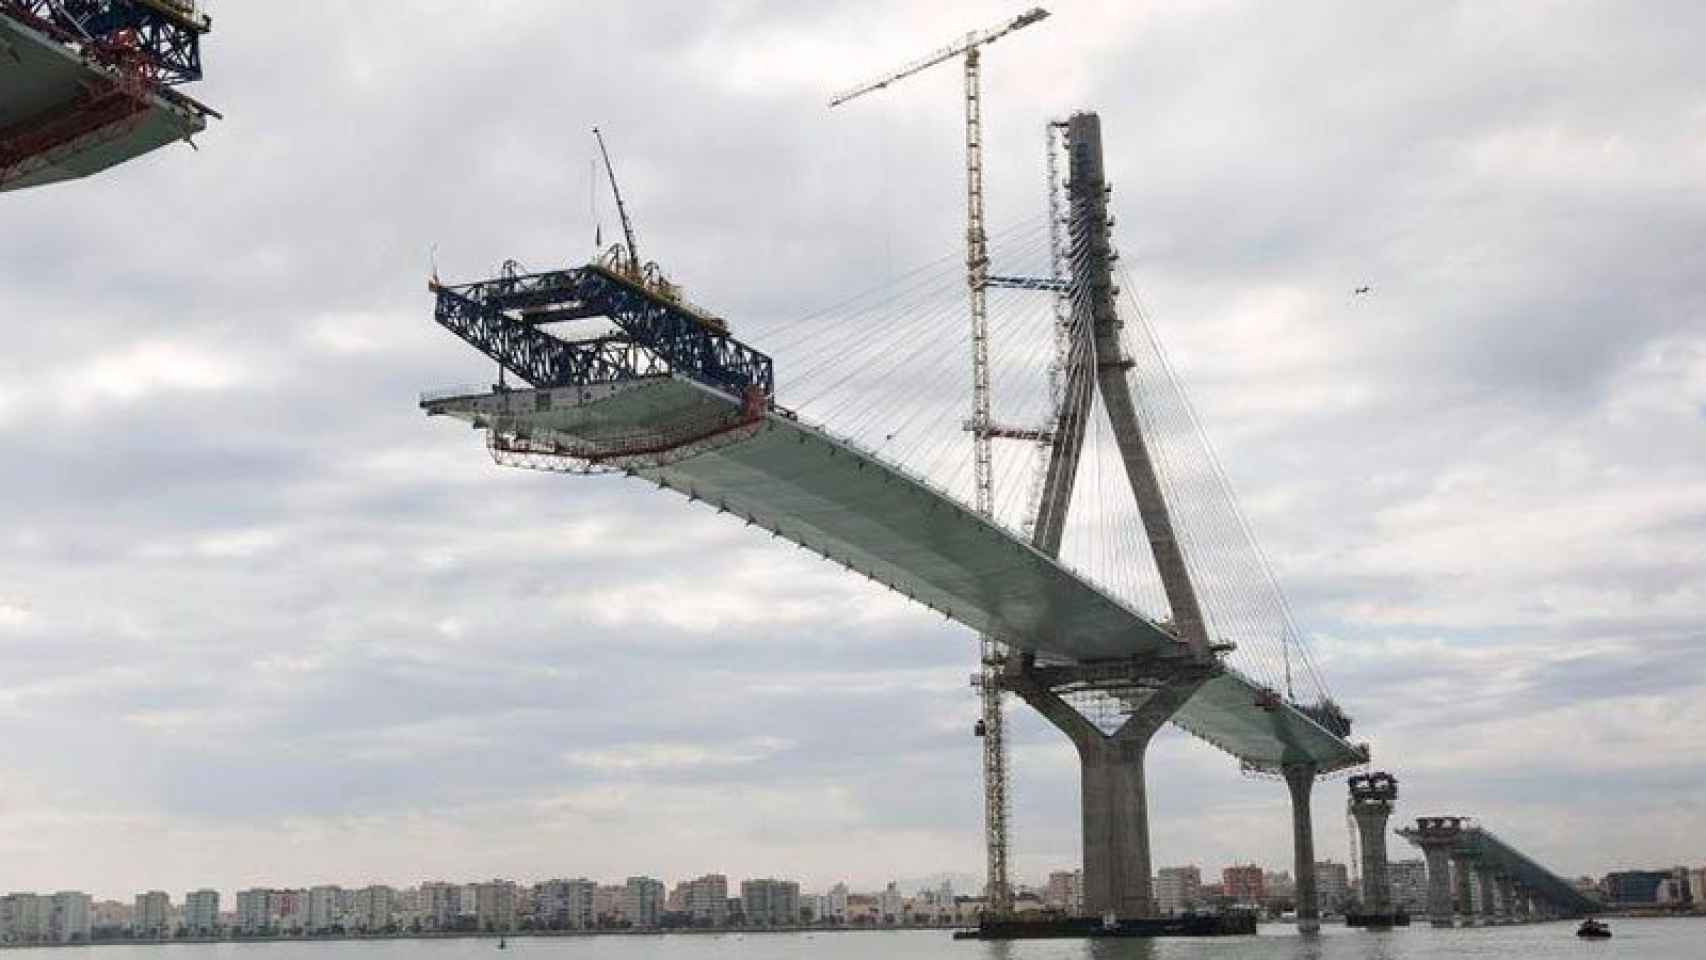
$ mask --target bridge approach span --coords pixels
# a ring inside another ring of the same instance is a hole
[[[674,372],[538,389],[469,390],[422,398],[427,413],[455,417],[487,431],[488,445],[501,463],[573,472],[621,472],[705,503],[860,573],[954,620],[1050,661],[1076,664],[1152,668],[1158,678],[1192,661],[1183,642],[1074,572],[914,475],[753,395],[743,402],[724,390]],[[1173,718],[1178,725],[1260,771],[1304,764],[1324,773],[1366,762],[1368,753],[1293,704],[1222,664]],[[1134,708],[1148,697],[1142,685],[1125,684],[1113,693]]]

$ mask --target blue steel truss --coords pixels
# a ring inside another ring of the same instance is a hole
[[[0,12],[50,33],[56,40],[79,46],[98,59],[107,60],[121,52],[141,53],[149,79],[174,85],[203,79],[199,37],[209,29],[207,19],[192,19],[192,15],[171,0],[0,0]]]
[[[514,275],[458,286],[431,285],[437,297],[435,321],[534,387],[575,386],[623,381],[671,373],[683,375],[744,401],[755,388],[766,400],[774,396],[773,360],[714,327],[697,311],[659,296],[597,265],[559,271]],[[565,340],[540,328],[545,324],[591,317],[607,317],[621,332],[595,339]]]

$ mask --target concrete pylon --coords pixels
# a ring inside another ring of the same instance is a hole
[[[1452,856],[1453,872],[1455,884],[1455,897],[1461,925],[1468,926],[1475,924],[1478,913],[1474,899],[1471,877],[1475,862],[1465,853],[1454,852]]]
[[[1388,918],[1393,912],[1391,901],[1391,888],[1387,870],[1388,858],[1386,827],[1398,795],[1397,779],[1389,773],[1377,772],[1349,777],[1350,809],[1358,831],[1361,850],[1361,894],[1364,914]]]
[[[1027,657],[1005,675],[1004,684],[1072,740],[1080,759],[1083,862],[1082,902],[1085,915],[1101,916],[1111,912],[1121,920],[1155,916],[1144,762],[1147,745],[1155,733],[1192,696],[1205,678],[1184,678],[1157,688],[1112,734],[1106,734],[1054,690],[1088,674],[1087,666],[1037,667]]]
[[[1320,912],[1315,870],[1311,794],[1317,771],[1311,764],[1285,765],[1282,771],[1291,797],[1293,818],[1295,887],[1297,927],[1300,932],[1311,933],[1318,931]]]
[[[1511,923],[1516,921],[1518,914],[1516,903],[1517,898],[1514,879],[1507,875],[1501,873],[1496,879],[1499,904],[1499,915],[1504,922]]]
[[[1493,870],[1487,867],[1478,867],[1476,873],[1480,898],[1480,913],[1484,923],[1493,923],[1497,921],[1498,914],[1495,896],[1496,876]]]
[[[1452,862],[1461,834],[1461,817],[1424,817],[1419,819],[1413,836],[1423,850],[1428,870],[1428,906],[1430,921],[1434,927],[1453,927],[1454,909]]]

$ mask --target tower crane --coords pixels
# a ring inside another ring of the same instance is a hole
[[[1050,16],[1044,8],[1035,7],[990,29],[969,32],[961,39],[918,60],[832,97],[830,108],[879,90],[956,57],[964,57],[964,94],[966,113],[967,250],[966,258],[973,357],[973,410],[968,426],[973,435],[976,509],[985,518],[993,514],[992,440],[997,434],[991,415],[985,292],[988,282],[988,258],[984,216],[980,74],[980,48]],[[983,746],[988,912],[999,918],[1011,914],[1012,896],[1007,867],[1007,752],[1004,731],[1001,677],[1006,651],[998,637],[980,636],[980,671],[975,681],[981,693],[981,718],[975,727]]]

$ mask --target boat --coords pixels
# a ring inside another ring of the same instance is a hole
[[[1576,935],[1582,938],[1599,939],[1610,938],[1613,934],[1607,925],[1592,918],[1587,918],[1578,928]]]

